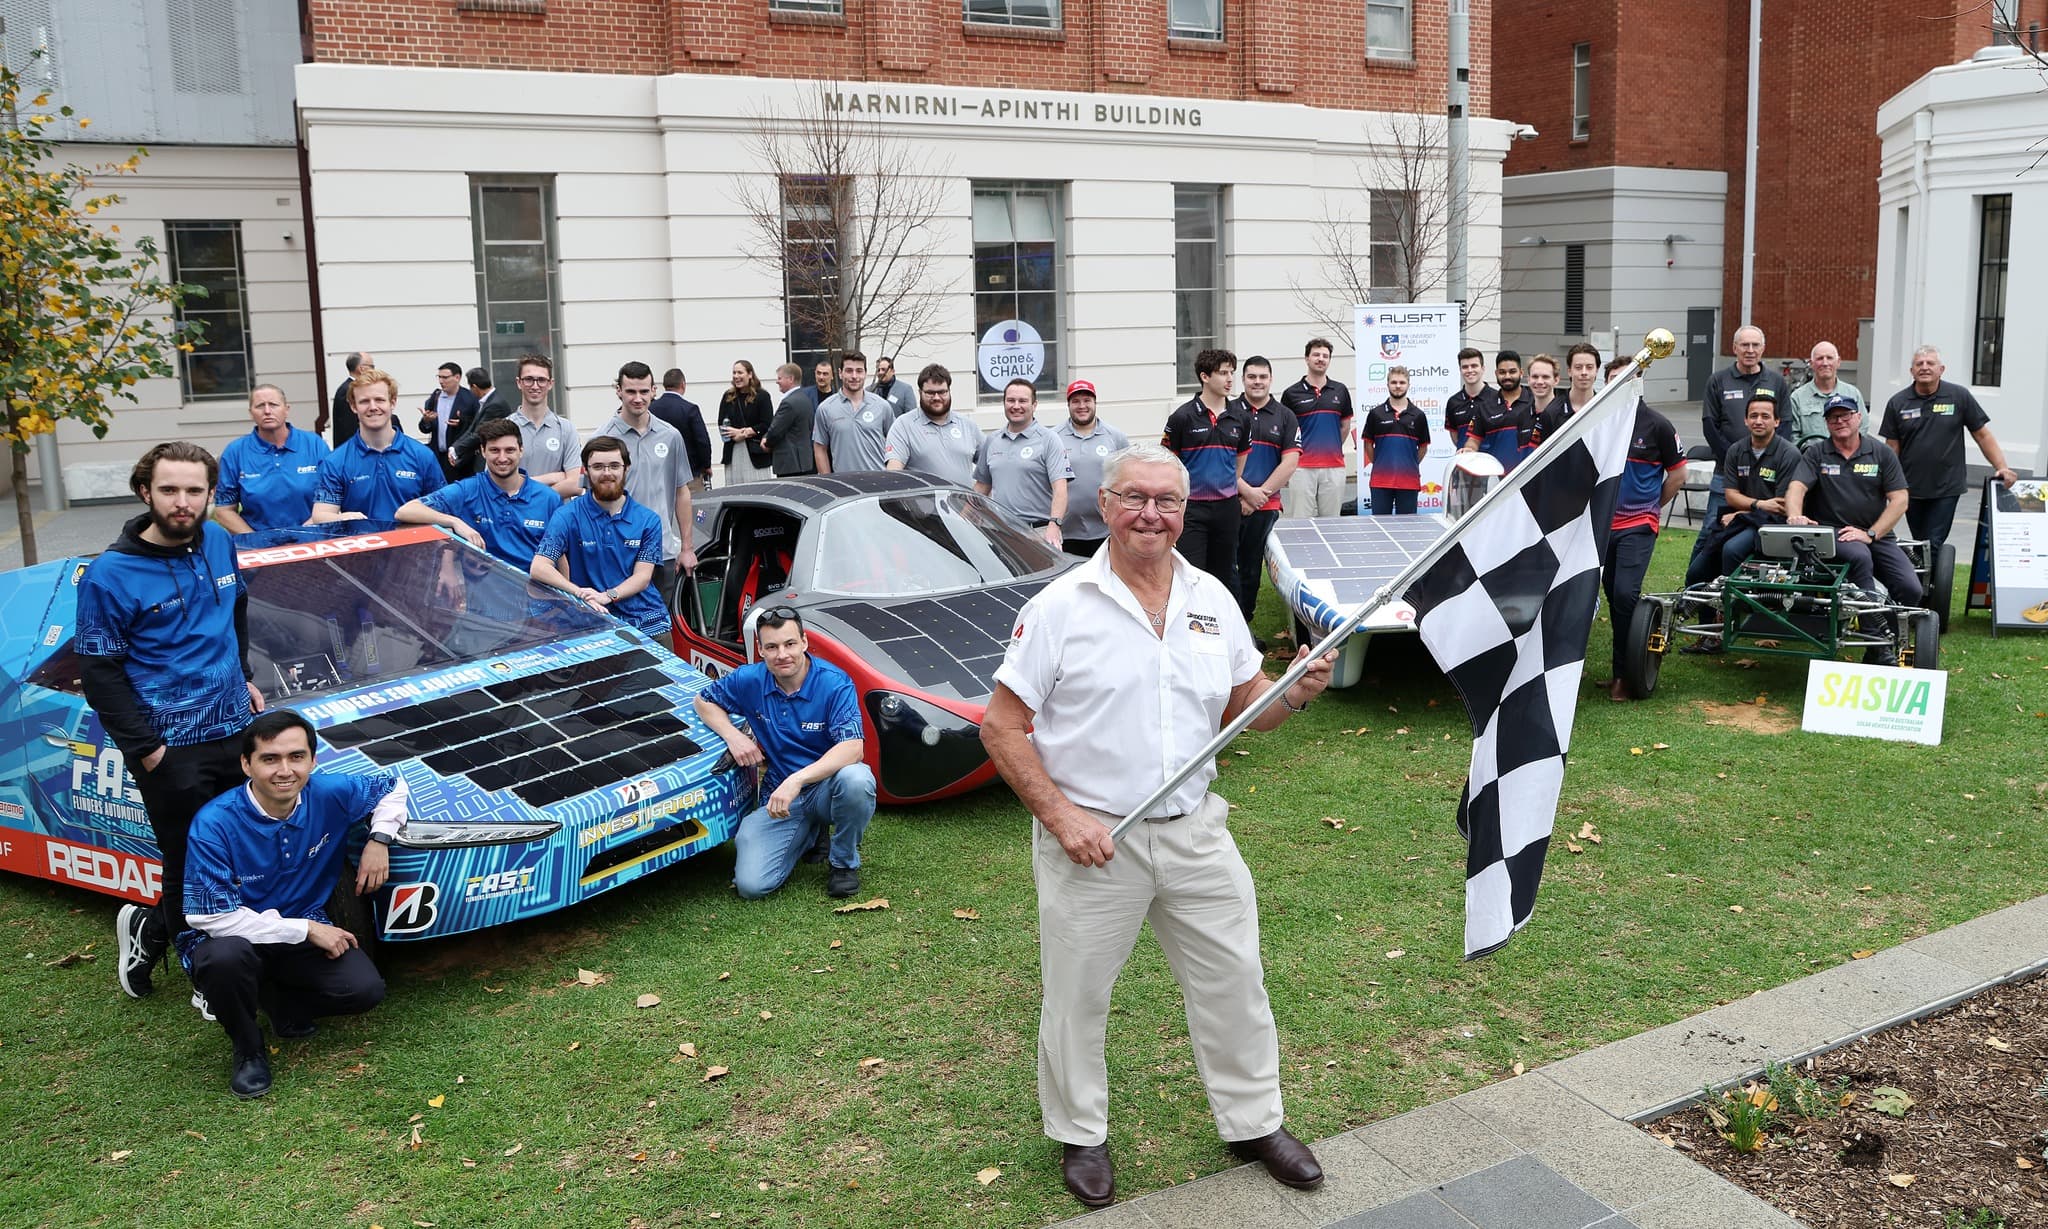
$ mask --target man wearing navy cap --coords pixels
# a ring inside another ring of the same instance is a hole
[[[1836,557],[1847,563],[1850,584],[1868,591],[1874,577],[1882,579],[1893,603],[1912,606],[1920,602],[1924,588],[1892,532],[1908,507],[1907,478],[1895,452],[1861,433],[1863,416],[1859,405],[1845,396],[1836,396],[1823,408],[1829,438],[1807,448],[1784,495],[1786,522],[1793,525],[1833,524],[1836,528]],[[1809,517],[1807,503],[1810,497],[1815,501]]]
[[[858,695],[850,678],[838,667],[811,657],[800,613],[786,606],[768,608],[757,622],[758,661],[722,675],[693,701],[699,717],[724,740],[741,766],[763,765],[763,805],[743,817],[735,834],[735,887],[741,898],[758,899],[777,891],[788,879],[800,857],[830,828],[828,895],[843,899],[860,890],[859,842],[875,810],[876,779],[863,761],[864,732]],[[729,714],[746,717],[749,733],[739,731]]]

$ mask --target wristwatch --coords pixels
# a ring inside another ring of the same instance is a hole
[[[381,832],[371,832],[368,840],[388,847],[395,843],[395,835]]]

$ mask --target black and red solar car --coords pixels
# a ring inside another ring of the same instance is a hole
[[[844,668],[861,694],[867,725],[866,761],[877,777],[881,801],[894,804],[943,798],[987,783],[995,774],[979,742],[979,727],[1005,647],[1024,602],[1077,560],[1057,550],[971,489],[905,470],[764,481],[717,490],[695,500],[697,569],[676,596],[676,640],[679,653],[712,677],[753,659],[752,613],[777,605],[799,611],[814,655]]]

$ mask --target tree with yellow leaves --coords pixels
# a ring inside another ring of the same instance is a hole
[[[136,399],[135,386],[143,379],[175,376],[174,351],[190,349],[199,327],[173,318],[187,294],[204,291],[158,277],[159,247],[149,236],[124,249],[116,225],[102,231],[88,219],[120,201],[118,195],[94,195],[94,177],[134,173],[144,152],[96,169],[54,164],[58,151],[41,132],[57,118],[73,116],[69,106],[50,112],[48,95],[33,97],[22,114],[19,76],[0,65],[0,439],[8,448],[25,565],[38,561],[27,486],[27,459],[37,436],[53,432],[63,418],[82,422],[103,438],[111,422],[110,398]]]

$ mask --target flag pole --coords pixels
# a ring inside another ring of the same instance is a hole
[[[1527,460],[1494,484],[1455,524],[1318,642],[1307,656],[1298,658],[1262,695],[1221,728],[1215,736],[1113,827],[1111,837],[1118,840],[1205,762],[1209,761],[1306,674],[1311,664],[1336,648],[1369,617],[1398,597],[1455,546],[1458,540],[1489,508],[1515,494],[1565,448],[1592,429],[1593,424],[1613,410],[1601,404],[1657,359],[1668,356],[1676,346],[1670,331],[1660,328],[1649,331],[1627,377],[1615,379],[1553,436],[1545,440]]]

